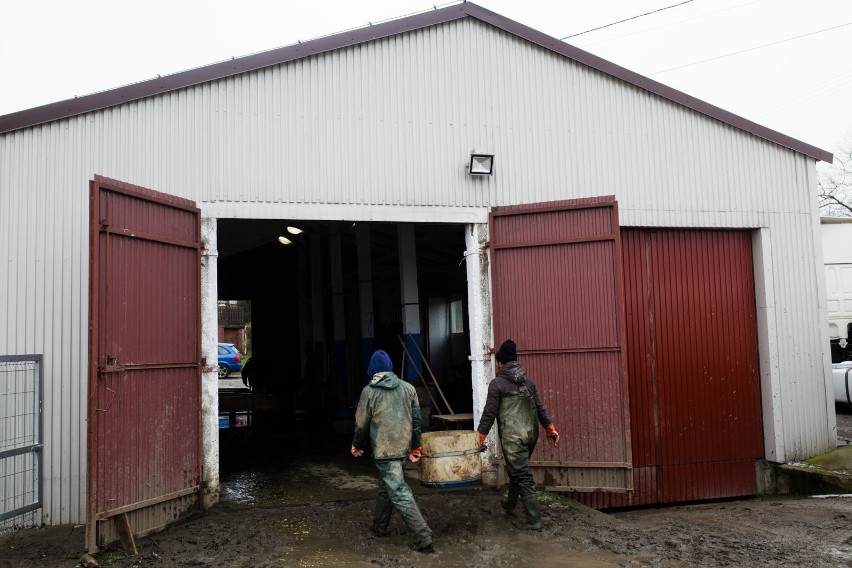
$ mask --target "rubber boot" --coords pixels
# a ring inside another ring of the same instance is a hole
[[[519,492],[518,486],[510,483],[509,486],[507,498],[505,501],[501,501],[501,505],[504,511],[509,517],[517,517],[515,510],[518,502]]]
[[[541,518],[539,502],[536,494],[522,496],[522,502],[526,511],[527,517],[526,522],[517,522],[515,525],[518,530],[541,531]]]

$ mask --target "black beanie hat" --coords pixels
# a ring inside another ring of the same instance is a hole
[[[517,361],[516,343],[510,339],[508,339],[503,342],[496,354],[496,358],[498,362],[505,363],[513,361]]]

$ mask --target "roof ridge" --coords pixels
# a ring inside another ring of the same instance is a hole
[[[82,114],[232,76],[338,49],[469,17],[476,19],[544,48],[722,122],[815,159],[831,163],[834,159],[832,153],[788,136],[620,66],[471,2],[465,1],[455,4],[332,34],[314,39],[264,51],[123,86],[0,116],[0,134]]]

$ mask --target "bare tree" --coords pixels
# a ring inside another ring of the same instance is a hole
[[[852,216],[852,141],[848,141],[835,155],[833,163],[829,165],[821,164],[817,171],[818,201],[821,215],[847,217]]]

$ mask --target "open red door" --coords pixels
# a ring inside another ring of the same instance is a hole
[[[531,376],[560,431],[562,440],[557,448],[539,443],[531,462],[537,486],[551,490],[589,492],[626,492],[633,488],[628,394],[624,346],[624,306],[617,204],[612,196],[495,208],[490,215],[492,291],[495,343],[511,338],[518,343],[519,360]]]
[[[86,540],[89,551],[119,539],[121,533],[139,536],[157,531],[198,505],[202,479],[200,423],[201,370],[200,321],[200,213],[193,202],[97,176],[90,184],[90,346],[88,404],[88,500]]]

